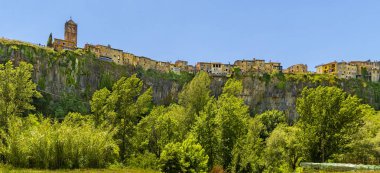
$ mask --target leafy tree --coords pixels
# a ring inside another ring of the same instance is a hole
[[[103,88],[103,89],[98,90],[93,94],[92,99],[90,102],[91,108],[91,110],[94,114],[94,118],[96,125],[99,125],[104,122],[113,123],[116,117],[115,107],[118,100],[118,99],[117,95],[113,94],[112,96],[111,92],[107,88]]]
[[[299,163],[302,159],[302,146],[299,137],[302,133],[298,127],[291,127],[284,124],[279,124],[273,131],[270,135],[266,142],[265,155],[264,153],[265,165],[266,167],[265,172],[293,172],[296,168]]]
[[[237,79],[243,78],[242,77],[242,72],[240,68],[238,67],[233,67],[232,72],[233,72],[233,76]]]
[[[47,43],[47,47],[53,47],[53,42],[52,44],[53,40],[52,37],[52,33],[50,33],[48,39]]]
[[[340,89],[336,87],[320,87],[314,88],[305,88],[302,92],[301,97],[297,99],[297,104],[296,109],[300,116],[297,125],[304,134],[303,143],[307,148],[306,152],[312,162],[325,162],[332,154],[345,152],[346,147],[344,146],[353,140],[352,134],[355,134],[363,124],[362,117],[368,113],[371,109],[368,105],[361,104],[361,100],[355,96],[348,95]]]
[[[203,109],[210,99],[210,84],[211,82],[209,77],[207,73],[202,71],[196,74],[196,75],[191,82],[185,85],[184,88],[179,95],[179,104],[182,105],[187,108],[190,116],[194,116],[194,114],[199,115],[199,114]],[[195,121],[195,117],[193,117],[189,119],[190,126]]]
[[[36,108],[30,103],[33,101],[33,97],[38,98],[42,96],[36,89],[36,84],[32,82],[31,77],[33,66],[24,62],[20,62],[19,67],[14,67],[12,62],[8,61],[5,65],[0,64],[0,124],[1,127],[6,127],[8,119],[12,116],[19,116],[26,111],[30,110],[34,110]]]
[[[103,72],[105,73],[102,73],[100,77],[99,88],[106,88],[110,90],[111,90],[114,83],[115,82],[114,77],[113,75],[108,72]]]
[[[233,158],[231,165],[232,167],[232,172],[262,172],[264,168],[262,161],[264,146],[263,140],[260,138],[260,134],[264,126],[261,122],[256,119],[250,118],[248,126],[248,133],[243,137],[239,139],[232,152]]]
[[[136,148],[142,153],[146,151],[153,153],[158,157],[160,157],[161,153],[165,146],[169,143],[173,143],[182,141],[185,137],[187,131],[185,128],[185,118],[186,110],[180,105],[173,104],[168,107],[159,106],[154,108],[149,115],[143,118],[136,127],[136,134],[133,139],[135,143]]]
[[[282,123],[285,123],[286,121],[285,113],[281,111],[275,110],[269,110],[271,111],[267,111],[257,116],[254,118],[261,122],[264,126],[260,134],[260,137],[265,140],[270,134],[277,126],[278,125]]]
[[[369,113],[369,114],[363,117],[364,122],[364,126],[359,129],[357,133],[352,134],[353,140],[345,146],[347,148],[346,152],[333,155],[333,159],[335,162],[352,163],[372,164],[376,164],[380,163],[380,154],[379,150],[380,146],[379,139],[380,131],[379,133],[380,125],[380,115],[374,115],[373,113]]]
[[[70,112],[77,112],[82,114],[86,114],[89,112],[88,103],[80,99],[79,96],[74,93],[64,93],[63,95],[62,93],[60,100],[54,103],[53,101],[51,104],[49,104],[48,112],[52,114],[54,118],[57,118],[62,119]]]
[[[236,96],[237,97],[241,95],[239,94],[241,94],[243,90],[243,86],[241,81],[233,78],[232,78],[230,79],[226,82],[226,83],[223,88],[223,94],[232,96]]]
[[[208,157],[200,144],[198,144],[193,136],[189,136],[186,140],[181,143],[170,143],[166,145],[164,149],[160,158],[160,167],[162,172],[176,173],[180,172],[187,173],[195,173],[202,172],[206,173],[208,169],[207,165]]]
[[[215,119],[219,133],[220,149],[220,156],[222,159],[222,164],[224,168],[228,168],[232,160],[232,150],[239,138],[243,137],[247,132],[247,122],[249,117],[248,108],[244,103],[243,99],[236,96],[242,92],[242,82],[238,80],[233,79],[229,79],[229,80],[224,87],[222,95],[218,98],[216,106],[216,115]]]
[[[150,88],[144,92],[142,92],[143,84],[141,80],[134,75],[130,76],[132,77],[127,78],[123,77],[114,84],[112,88],[112,92],[107,91],[107,89],[103,89],[98,91],[94,93],[91,103],[92,110],[95,115],[95,120],[99,123],[102,119],[106,119],[111,120],[111,124],[118,129],[118,133],[116,134],[116,138],[119,139],[120,153],[121,160],[124,161],[128,153],[127,154],[127,149],[131,149],[132,144],[130,140],[134,132],[134,128],[143,116],[149,113],[152,103],[152,89]]]
[[[197,140],[202,146],[205,150],[206,154],[210,157],[208,162],[209,166],[209,169],[217,163],[221,164],[221,159],[219,154],[220,150],[219,132],[217,126],[218,125],[215,119],[216,115],[217,108],[215,99],[211,99],[205,107],[203,111],[200,112],[200,115],[197,119],[192,130],[192,134],[197,138]]]

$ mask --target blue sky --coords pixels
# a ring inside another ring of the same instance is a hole
[[[162,61],[169,61],[173,62],[178,59],[186,60],[193,64],[199,61],[231,63],[238,59],[249,59],[256,58],[281,62],[285,68],[293,64],[300,63],[308,64],[310,70],[314,70],[314,65],[336,60],[380,60],[380,0],[248,0],[131,0],[67,0],[63,1],[39,0],[0,0],[0,37],[15,39],[36,43],[46,44],[47,37],[51,31],[56,38],[63,38],[63,32],[64,22],[72,16],[73,20],[78,23],[78,38],[79,46],[83,47],[85,43],[110,45],[128,52]]]

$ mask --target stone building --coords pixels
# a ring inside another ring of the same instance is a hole
[[[170,65],[170,63],[168,62],[163,62],[160,61],[156,62],[156,70],[163,72],[169,72],[171,70]]]
[[[138,61],[137,66],[139,66],[143,68],[145,70],[152,69],[156,69],[157,62],[149,58],[145,57],[138,57]]]
[[[181,72],[181,68],[177,67],[176,68],[173,64],[170,68],[170,70],[176,74],[180,74]]]
[[[194,74],[195,72],[195,67],[192,65],[188,65],[187,68],[187,72]]]
[[[347,79],[352,78],[364,78],[371,81],[376,82],[378,82],[380,77],[380,63],[375,61],[375,62],[369,60],[367,61],[352,61],[348,63],[343,61],[341,62],[336,62],[336,61],[325,64],[320,65],[316,67],[317,69],[317,74],[330,74],[335,75],[339,78],[343,78]]]
[[[211,74],[216,75],[222,75],[223,71],[223,67],[222,69],[223,64],[218,62],[213,62],[211,63],[211,67],[210,71],[211,69]]]
[[[178,60],[173,64],[172,63],[172,68],[171,66],[172,71],[177,71],[176,73],[178,73],[178,71],[185,72],[186,72],[194,74],[195,70],[194,66],[188,64],[188,61]]]
[[[234,66],[230,64],[222,64],[222,70],[221,74],[225,76],[231,75],[233,71],[233,68]]]
[[[138,62],[138,57],[133,54],[129,53],[123,52],[123,56],[128,62],[128,64],[135,66],[137,66]]]
[[[349,79],[352,78],[356,78],[357,76],[357,72],[358,70],[356,65],[351,63],[343,62],[345,61],[339,62],[335,61],[329,63],[316,66],[317,70],[316,73],[319,74],[328,74],[336,76],[339,78]]]
[[[77,25],[70,17],[70,20],[65,23],[65,28],[64,39],[67,41],[69,41],[75,44],[76,47],[77,45]]]
[[[283,73],[292,74],[304,74],[308,73],[307,65],[305,64],[297,64],[293,65],[284,70],[283,69]]]
[[[331,62],[329,63],[323,64],[316,66],[316,70],[317,68],[316,73],[319,74],[334,74],[335,76],[337,63],[335,60],[335,62]]]
[[[205,62],[198,62],[196,65],[196,72],[204,71],[208,73],[211,73],[211,63]]]
[[[188,62],[186,61],[181,60],[177,60],[175,63],[175,67],[181,68],[185,69],[188,65]]]
[[[282,68],[281,63],[275,62],[271,62],[265,63],[265,60],[261,60],[253,58],[255,59],[251,60],[238,60],[234,62],[234,66],[239,68],[241,70],[242,74],[249,73],[270,73],[282,71]]]
[[[282,68],[281,63],[277,62],[268,62],[270,63],[266,63],[264,64],[265,68],[265,73],[272,73],[281,72],[282,70]]]
[[[364,78],[368,80],[370,80],[374,82],[378,82],[379,81],[380,73],[379,75],[380,67],[380,62],[367,60],[368,61],[352,61],[349,63],[356,65],[357,67],[357,78]]]
[[[380,82],[380,70],[378,69],[373,69],[371,72],[371,81],[376,82]]]
[[[96,57],[97,57],[102,60],[112,62],[123,65],[129,64],[129,62],[128,60],[124,55],[122,50],[113,48],[109,45],[107,46],[101,45],[97,45],[85,44],[85,45],[84,49],[92,52],[95,53]]]
[[[263,60],[255,59],[255,58],[252,60],[238,60],[234,62],[234,66],[239,68],[243,74],[251,72],[258,73],[264,72],[265,70],[265,61]]]
[[[64,36],[65,40],[61,39],[54,38],[53,47],[56,50],[75,50],[77,47],[77,25],[70,17],[70,20],[65,23],[65,28],[64,26],[65,33],[64,31]]]
[[[217,76],[225,76],[230,75],[232,70],[233,66],[228,64],[224,64],[217,62],[198,62],[196,65],[196,72],[203,71],[204,71],[212,75]]]
[[[337,63],[337,67],[336,76],[339,78],[349,79],[352,78],[356,78],[357,74],[357,70],[358,70],[356,65],[342,61]]]

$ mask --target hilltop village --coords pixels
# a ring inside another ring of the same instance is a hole
[[[146,70],[153,69],[163,72],[170,72],[179,73],[181,72],[196,73],[203,70],[213,76],[230,76],[234,71],[234,69],[238,69],[242,74],[255,73],[261,74],[268,73],[281,72],[291,74],[305,74],[310,73],[306,64],[295,64],[286,69],[283,69],[280,62],[265,62],[265,60],[256,59],[244,60],[246,59],[234,61],[234,64],[225,64],[217,62],[198,62],[195,66],[189,65],[187,61],[177,60],[174,64],[167,62],[163,62],[125,52],[122,50],[113,48],[109,45],[99,45],[85,44],[83,49],[93,53],[101,60],[111,62],[122,65],[128,65],[139,66]],[[379,82],[380,76],[380,61],[366,61],[337,62],[336,61],[316,66],[316,74],[328,74],[347,79],[354,78],[363,78],[375,82]],[[77,47],[77,37],[78,25],[71,19],[65,23],[64,39],[59,39],[55,38],[52,47],[56,50],[71,50],[82,49]]]

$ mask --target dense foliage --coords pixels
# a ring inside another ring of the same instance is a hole
[[[7,147],[5,147],[3,153],[8,163],[19,167],[48,168],[52,169],[61,168],[98,168],[105,167],[111,163],[115,162],[118,157],[118,146],[113,138],[114,132],[105,127],[95,127],[89,118],[76,114],[69,114],[62,123],[45,118],[39,117],[32,115],[24,119],[16,117],[12,118],[9,122],[9,131],[5,138]]]
[[[66,101],[54,108],[61,116],[39,115],[30,114],[35,107],[32,103],[33,98],[41,96],[31,78],[32,65],[21,63],[16,68],[9,62],[0,66],[0,91],[0,104],[1,130],[0,157],[2,162],[18,167],[45,168],[51,169],[66,168],[100,168],[112,165],[120,165],[158,170],[165,172],[207,172],[211,171],[244,172],[291,172],[299,168],[299,163],[303,161],[312,162],[337,162],[371,164],[380,164],[380,115],[354,95],[348,94],[336,87],[321,86],[313,88],[304,88],[301,95],[297,100],[298,119],[290,121],[285,111],[269,110],[257,115],[251,115],[242,97],[243,85],[239,76],[232,77],[224,84],[222,94],[217,97],[213,97],[210,90],[211,80],[207,73],[199,73],[185,85],[179,96],[179,100],[168,105],[155,106],[152,102],[152,88],[144,88],[143,81],[135,75],[124,77],[114,82],[105,82],[105,86],[94,93],[89,104],[91,111],[86,115],[78,113],[68,113],[59,109],[69,109],[73,112],[80,109],[79,103]],[[286,79],[282,74],[273,74],[282,80]],[[272,75],[265,75],[262,80],[266,80]]]

